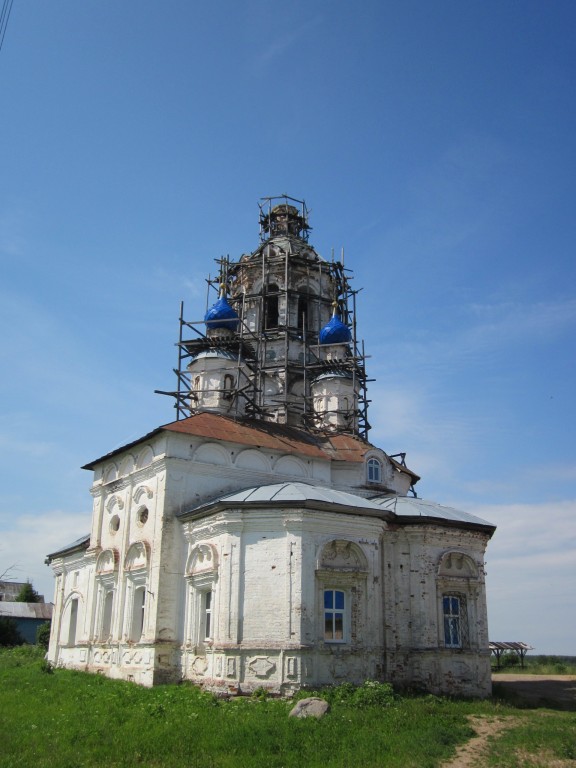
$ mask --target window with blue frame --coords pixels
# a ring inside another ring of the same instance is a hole
[[[466,610],[466,603],[464,595],[443,595],[443,607],[445,647],[450,648],[464,648],[468,643],[468,626]]]
[[[324,592],[324,640],[328,642],[344,642],[345,638],[344,634],[345,630],[345,594],[343,590],[327,589]]]
[[[373,483],[380,483],[382,480],[382,467],[381,463],[378,459],[374,458],[369,458],[366,464],[367,476],[367,481]]]

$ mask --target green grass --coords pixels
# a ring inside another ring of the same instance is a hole
[[[437,768],[454,753],[456,746],[474,735],[466,717],[471,714],[516,717],[514,729],[498,738],[498,765],[512,766],[518,743],[537,754],[545,746],[551,755],[567,758],[576,740],[576,717],[571,713],[527,712],[496,702],[462,702],[430,696],[396,699],[383,695],[380,704],[371,703],[379,694],[373,688],[352,702],[353,691],[339,695],[332,694],[332,711],[322,720],[287,718],[292,702],[253,697],[219,701],[189,685],[165,686],[147,689],[128,683],[68,670],[42,671],[42,651],[30,646],[0,651],[0,722],[2,726],[0,768],[92,768],[131,768],[139,765],[148,768],[291,768],[337,766],[348,768]]]
[[[492,672],[497,673],[543,675],[576,675],[576,664],[564,661],[560,658],[548,657],[525,658],[524,667],[521,667],[519,661],[512,663],[503,663],[500,668],[493,667]]]

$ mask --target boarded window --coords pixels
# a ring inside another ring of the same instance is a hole
[[[112,613],[114,593],[112,589],[106,592],[103,609],[102,628],[101,636],[104,641],[108,640],[111,633]]]
[[[141,638],[143,633],[144,623],[145,597],[146,592],[145,587],[139,587],[134,591],[132,619],[130,638],[133,642],[138,642]]]

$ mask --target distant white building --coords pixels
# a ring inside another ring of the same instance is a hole
[[[149,685],[186,678],[215,691],[246,692],[262,687],[285,695],[301,687],[376,679],[440,693],[486,696],[491,691],[483,553],[495,527],[469,514],[416,498],[412,488],[420,478],[406,466],[404,453],[392,457],[368,441],[366,378],[362,348],[356,337],[356,296],[342,263],[323,260],[309,244],[305,204],[285,197],[262,205],[260,246],[234,263],[222,258],[216,296],[201,325],[180,320],[178,387],[174,394],[178,419],[86,465],[94,474],[91,534],[48,556],[56,577],[55,605],[49,656],[54,664],[103,673]]]

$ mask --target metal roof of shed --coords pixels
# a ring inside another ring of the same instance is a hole
[[[35,603],[0,601],[0,616],[18,619],[36,619],[51,620],[54,605],[51,603]]]

